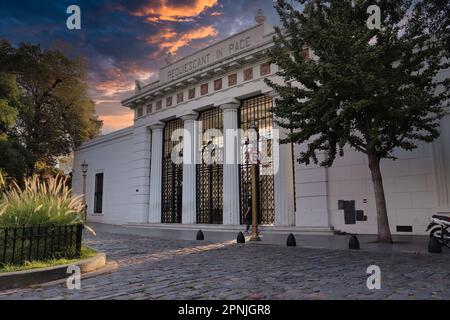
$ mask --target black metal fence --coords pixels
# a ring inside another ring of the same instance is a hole
[[[0,228],[0,266],[8,264],[20,265],[26,262],[47,260],[52,259],[68,258],[68,259],[80,257],[83,225],[58,226],[36,226],[10,227]]]

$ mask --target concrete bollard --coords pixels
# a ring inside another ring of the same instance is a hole
[[[288,235],[287,242],[287,246],[290,247],[295,247],[296,245],[296,241],[295,237],[292,233]]]
[[[359,250],[360,248],[359,240],[358,239],[356,235],[352,235],[350,238],[349,243],[349,249],[354,250]]]
[[[237,237],[237,243],[241,243],[241,244],[245,243],[245,237],[243,233],[241,232],[240,231]]]
[[[197,233],[196,237],[196,241],[197,240],[201,241],[204,240],[204,235],[202,231],[203,230],[199,230]]]

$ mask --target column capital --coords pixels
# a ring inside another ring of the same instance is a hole
[[[155,123],[154,123],[149,126],[150,129],[153,130],[163,129],[165,125],[163,122],[159,122],[159,121]]]
[[[233,99],[226,101],[222,102],[219,104],[218,105],[223,111],[230,110],[236,110],[240,108],[241,102],[238,100],[234,98]]]
[[[190,111],[190,112],[180,116],[178,117],[180,118],[184,121],[190,121],[188,120],[194,121],[198,119],[198,113],[194,111]]]

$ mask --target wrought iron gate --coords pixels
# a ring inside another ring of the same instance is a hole
[[[197,164],[196,173],[197,199],[197,223],[202,224],[223,224],[223,170],[222,159],[223,137],[218,131],[216,135],[213,131],[210,135],[203,137],[203,134],[209,130],[214,129],[223,131],[223,113],[221,109],[211,109],[201,113],[199,120],[202,128],[201,132],[202,136],[199,155],[201,158],[201,164]]]
[[[274,181],[272,151],[273,116],[270,110],[272,107],[272,99],[265,96],[258,96],[243,101],[240,110],[240,128],[246,131],[253,122],[257,125],[260,138],[258,144],[261,152],[264,149],[266,157],[263,160],[258,169],[258,178],[257,185],[259,190],[258,209],[259,215],[258,219],[260,224],[269,225],[274,223],[275,204],[274,199]],[[244,216],[247,210],[251,196],[251,168],[245,155],[245,149],[241,154],[240,177],[240,191],[241,223],[244,223]],[[246,136],[241,138],[245,140]]]
[[[162,223],[181,223],[182,215],[182,187],[183,165],[182,163],[178,164],[174,163],[171,156],[175,146],[181,142],[172,141],[172,133],[178,129],[183,129],[183,123],[181,119],[177,119],[172,121],[167,122],[164,131],[163,141],[162,178],[162,215],[161,219]],[[182,154],[182,148],[179,152],[180,157]]]

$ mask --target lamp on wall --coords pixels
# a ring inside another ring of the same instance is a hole
[[[83,216],[84,222],[87,222],[87,211],[86,194],[87,190],[86,189],[86,180],[88,169],[88,165],[85,160],[81,165],[82,169],[83,177],[83,210],[84,218]]]

